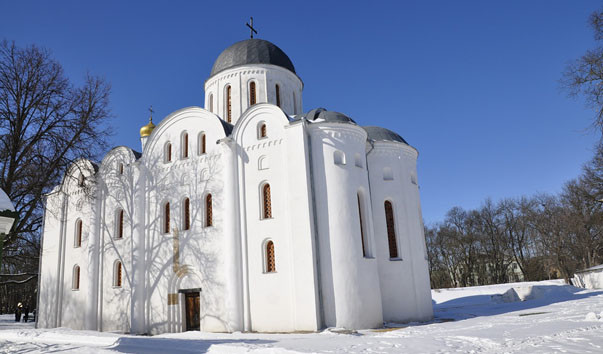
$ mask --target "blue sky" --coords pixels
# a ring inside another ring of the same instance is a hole
[[[316,107],[343,112],[362,125],[378,125],[394,130],[420,151],[418,169],[423,212],[426,223],[439,222],[451,207],[476,208],[488,197],[497,199],[545,192],[558,193],[566,181],[579,175],[581,166],[591,158],[597,137],[587,129],[594,115],[581,100],[569,99],[557,84],[565,65],[595,45],[586,17],[603,3],[596,1],[369,1],[345,2],[323,1],[96,1],[0,1],[0,38],[15,40],[19,46],[34,44],[48,48],[73,80],[80,81],[87,71],[105,77],[112,85],[113,145],[126,145],[140,151],[139,128],[147,122],[149,105],[153,104],[157,119],[183,107],[203,104],[203,85],[218,54],[229,45],[250,36],[245,24],[252,15],[260,37],[276,44],[289,55],[304,83],[304,112]]]

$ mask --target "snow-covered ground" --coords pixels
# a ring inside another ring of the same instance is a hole
[[[390,328],[360,331],[353,333],[331,329],[309,334],[268,334],[246,333],[222,334],[190,332],[149,337],[72,330],[64,328],[48,330],[35,330],[31,324],[16,324],[12,315],[0,315],[0,352],[45,353],[65,351],[75,353],[250,353],[442,353],[451,352],[474,353],[544,353],[559,352],[582,353],[603,353],[603,291],[584,290],[564,285],[559,281],[505,284],[490,286],[436,290],[432,290],[436,319],[428,324],[391,324]]]

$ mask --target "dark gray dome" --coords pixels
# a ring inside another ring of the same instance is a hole
[[[333,111],[328,111],[323,108],[318,108],[310,111],[305,115],[306,119],[313,121],[320,119],[326,122],[347,123],[351,123],[356,124],[354,120],[347,116],[341,113]]]
[[[399,142],[409,145],[401,136],[394,132],[385,128],[374,126],[364,126],[363,128],[367,133],[369,139],[376,141],[390,141]]]
[[[269,64],[279,66],[295,73],[295,69],[289,57],[278,47],[272,43],[261,39],[248,39],[236,43],[224,50],[217,58],[212,68],[210,77],[224,70],[241,65],[252,64]]]

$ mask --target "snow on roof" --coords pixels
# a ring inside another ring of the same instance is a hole
[[[595,266],[582,270],[578,271],[576,271],[576,273],[580,273],[594,271],[603,270],[603,264]]]
[[[13,211],[15,210],[13,205],[6,193],[1,189],[0,190],[0,211],[8,210]]]

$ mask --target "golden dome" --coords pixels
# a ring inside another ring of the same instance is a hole
[[[140,135],[142,137],[140,138],[149,136],[152,132],[154,130],[155,126],[152,121],[152,118],[150,118],[149,121],[149,123],[141,128],[140,129]]]

